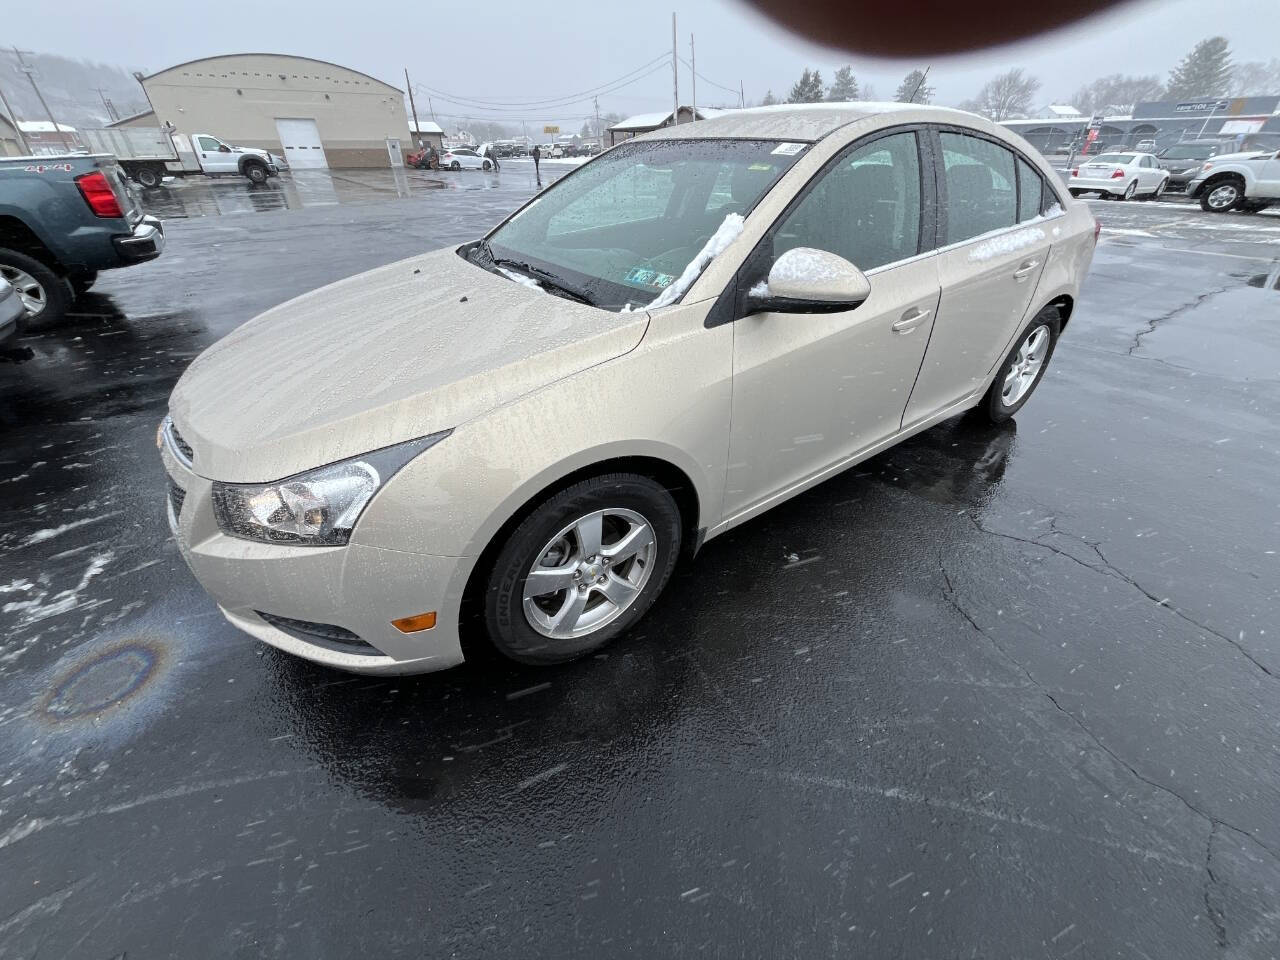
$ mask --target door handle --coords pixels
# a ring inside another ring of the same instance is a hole
[[[1039,265],[1039,260],[1028,260],[1023,262],[1013,274],[1014,278],[1020,282],[1026,279]]]
[[[903,314],[901,318],[891,324],[891,328],[894,333],[903,334],[909,333],[925,321],[932,311],[918,308],[913,308]]]

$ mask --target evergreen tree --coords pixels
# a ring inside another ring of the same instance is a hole
[[[1224,37],[1218,36],[1201,40],[1171,73],[1167,93],[1170,98],[1180,100],[1201,97],[1218,97],[1227,93],[1231,86],[1232,72],[1228,42]]]
[[[917,69],[907,74],[895,93],[895,100],[899,102],[910,102],[922,104],[930,104],[935,89],[925,83],[925,72]]]
[[[858,99],[858,82],[852,73],[851,66],[847,65],[836,70],[833,82],[825,98],[829,101],[853,101]]]
[[[779,102],[770,88],[764,98],[761,105],[765,106],[774,105]]]
[[[822,100],[824,90],[820,72],[816,70],[811,71],[806,67],[800,78],[793,86],[788,96],[787,102],[792,104],[818,102]]]

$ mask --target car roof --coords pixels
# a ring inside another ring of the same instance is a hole
[[[821,139],[841,127],[866,118],[895,113],[932,114],[927,119],[937,122],[969,122],[979,119],[975,115],[955,109],[908,103],[865,101],[835,103],[787,104],[731,110],[715,117],[658,129],[641,135],[635,139],[651,140],[697,138],[758,138],[813,142]]]

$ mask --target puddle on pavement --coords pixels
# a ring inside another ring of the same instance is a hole
[[[1247,280],[1249,286],[1266,290],[1271,290],[1280,291],[1280,261],[1276,261],[1268,273],[1258,274],[1251,277]]]

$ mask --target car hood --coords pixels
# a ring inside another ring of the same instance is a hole
[[[483,270],[447,249],[401,261],[324,287],[270,309],[207,349],[190,365],[173,391],[169,409],[179,431],[194,451],[194,468],[201,476],[231,482],[270,482],[314,467],[459,425],[501,404],[636,348],[649,322],[647,313],[618,314],[570,301]]]

